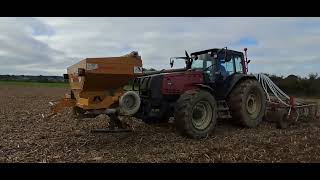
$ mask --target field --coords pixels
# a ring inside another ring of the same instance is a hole
[[[68,84],[66,83],[48,83],[32,82],[28,82],[12,81],[0,81],[0,86],[12,86],[12,85],[16,86],[20,86],[37,87],[62,87],[67,88]]]
[[[71,118],[70,111],[66,110],[59,115],[49,118],[42,118],[42,114],[47,114],[49,110],[49,101],[57,100],[68,91],[67,87],[62,85],[47,85],[43,84],[39,86],[27,84],[11,84],[0,82],[0,131],[1,135],[0,144],[0,162],[119,162],[320,162],[320,126],[317,121],[309,123],[298,123],[284,130],[277,129],[273,123],[264,122],[256,129],[245,129],[220,120],[213,135],[205,139],[199,140],[187,139],[176,134],[173,124],[153,126],[143,124],[138,120],[134,121],[135,132],[118,134],[94,134],[89,131],[96,128],[102,128],[107,124],[103,116],[95,119],[87,119],[79,121]]]

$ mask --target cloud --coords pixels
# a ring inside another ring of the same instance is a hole
[[[169,68],[169,57],[184,55],[184,49],[189,52],[212,48],[221,48],[226,46],[230,49],[242,51],[244,47],[248,47],[248,56],[252,61],[248,70],[253,73],[260,72],[272,73],[281,75],[296,74],[304,76],[311,72],[319,72],[320,63],[319,59],[320,35],[320,18],[195,18],[123,18],[59,18],[49,17],[39,18],[0,18],[0,66],[10,67],[10,72],[18,74],[25,73],[35,73],[61,75],[67,67],[87,57],[118,56],[136,50],[142,55],[144,67],[148,68],[152,67],[158,69]],[[183,60],[175,65],[183,66]],[[0,74],[8,73],[1,68]]]
[[[35,36],[41,35],[42,36],[47,36],[49,37],[54,35],[54,29],[37,19],[33,18],[0,18],[0,65],[1,69],[0,74],[29,74],[27,75],[39,74],[52,75],[63,72],[64,67],[61,65],[66,65],[65,60],[71,59],[63,51],[56,49],[52,48],[46,43],[35,38]]]

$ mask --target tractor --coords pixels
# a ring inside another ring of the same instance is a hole
[[[175,60],[181,59],[185,61],[185,68],[164,70],[147,73],[134,79],[132,88],[139,96],[140,108],[134,116],[149,124],[163,122],[167,122],[169,118],[174,117],[174,122],[179,133],[190,138],[204,138],[214,131],[218,119],[232,119],[239,123],[243,126],[249,128],[253,128],[257,127],[264,117],[266,110],[266,95],[261,85],[254,75],[248,74],[248,65],[250,61],[247,58],[247,48],[242,52],[230,50],[227,47],[223,48],[217,48],[194,52],[189,55],[185,50],[185,57],[176,57],[170,58],[171,69],[174,65]]]
[[[135,117],[149,124],[167,122],[172,117],[179,133],[192,138],[200,138],[207,137],[214,129],[217,123],[217,119],[232,119],[248,128],[255,128],[262,120],[266,111],[266,93],[255,75],[248,75],[248,69],[247,48],[242,52],[230,50],[226,47],[193,52],[189,55],[185,50],[185,57],[176,57],[170,58],[171,69],[149,72],[143,71],[141,57],[135,52],[120,57],[90,58],[85,59],[69,67],[65,78],[69,81],[71,92],[59,101],[55,103],[50,102],[53,115],[66,107],[73,107],[76,117],[95,117],[100,114],[107,114],[110,118],[110,128],[98,130],[92,132],[128,132],[131,125],[120,121],[119,116]],[[185,68],[173,69],[174,62],[179,59],[185,60]]]

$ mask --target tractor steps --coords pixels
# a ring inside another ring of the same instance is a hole
[[[218,108],[218,118],[227,119],[231,118],[231,114],[230,113],[229,108],[225,100],[221,100],[217,102]]]

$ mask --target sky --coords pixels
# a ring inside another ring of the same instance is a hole
[[[245,18],[235,17],[144,17],[80,17],[16,17],[0,17],[0,74],[33,75],[61,75],[66,72],[67,67],[85,58],[92,57],[99,57],[120,56],[137,50],[143,59],[143,67],[147,68],[164,69],[170,68],[169,57],[184,56],[184,51],[192,52],[206,49],[227,47],[234,50],[241,51],[248,47],[248,59],[252,60],[249,66],[249,73],[266,73],[286,76],[292,74],[306,76],[310,73],[320,73],[320,18],[283,18],[249,17]],[[176,68],[184,66],[182,61],[175,64]]]

